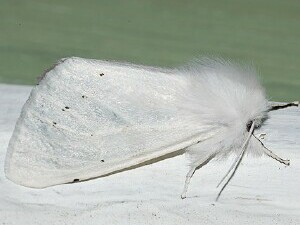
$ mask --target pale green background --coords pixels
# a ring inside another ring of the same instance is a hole
[[[283,101],[296,100],[300,95],[300,0],[235,0],[221,1],[206,0],[202,1],[176,0],[112,0],[102,1],[62,0],[58,1],[42,0],[0,0],[0,83],[34,84],[41,73],[60,58],[70,56],[78,56],[90,58],[120,60],[149,65],[164,66],[176,66],[188,61],[200,55],[215,55],[254,63],[258,68],[269,97],[273,100]]]

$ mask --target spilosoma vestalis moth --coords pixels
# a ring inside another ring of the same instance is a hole
[[[222,59],[201,59],[178,69],[164,69],[121,63],[78,58],[74,57],[62,60],[45,74],[32,92],[22,111],[9,144],[5,164],[5,174],[11,180],[26,187],[41,188],[59,184],[85,180],[122,170],[179,150],[184,149],[190,161],[190,170],[187,175],[182,198],[184,198],[191,178],[196,169],[216,157],[226,157],[233,152],[238,157],[224,178],[229,177],[220,192],[219,196],[235,172],[245,153],[256,154],[265,154],[287,165],[290,161],[281,159],[265,147],[253,134],[253,130],[261,125],[272,108],[267,101],[262,87],[257,79],[255,70],[248,66],[242,66]]]

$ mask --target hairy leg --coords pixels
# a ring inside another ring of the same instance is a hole
[[[187,174],[186,177],[184,188],[182,193],[181,196],[182,199],[186,198],[186,195],[190,181],[192,177],[196,170],[202,167],[208,163],[210,161],[216,156],[216,153],[212,154],[199,160],[194,163],[193,164],[191,168]]]

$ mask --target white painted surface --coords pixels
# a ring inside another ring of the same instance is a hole
[[[39,190],[22,187],[15,184],[5,178],[3,168],[6,149],[16,121],[23,105],[28,97],[31,87],[0,85],[0,224],[20,224],[25,225],[44,224],[173,224],[300,224],[300,109],[295,107],[277,111],[270,113],[270,118],[257,133],[266,132],[264,144],[280,156],[291,160],[291,164],[288,168],[267,157],[258,158],[246,157],[234,178],[225,191],[219,202],[213,202],[218,191],[215,187],[230,165],[231,160],[224,162],[212,162],[196,172],[185,200],[180,198],[186,173],[188,169],[186,160],[183,155],[168,159],[152,164],[105,177],[80,183],[57,186]]]

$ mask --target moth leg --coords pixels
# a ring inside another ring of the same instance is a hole
[[[274,153],[270,150],[264,146],[264,148],[263,148],[266,155],[278,161],[279,162],[284,164],[288,166],[290,165],[290,160],[285,160],[281,158]]]
[[[293,102],[287,103],[282,103],[284,104],[280,103],[271,104],[271,105],[270,109],[267,111],[272,111],[285,108],[293,106],[299,106],[299,101],[295,101]]]
[[[183,191],[181,195],[181,198],[184,199],[186,198],[186,194],[188,187],[188,186],[193,175],[194,174],[197,167],[195,166],[193,166],[188,173],[187,173],[184,187]]]
[[[215,153],[211,155],[210,155],[207,157],[201,159],[195,162],[189,171],[186,176],[185,183],[183,191],[181,195],[181,198],[184,199],[186,198],[186,195],[190,181],[196,170],[198,167],[198,169],[202,167],[207,164],[210,160],[214,158],[216,154]]]
[[[278,161],[279,162],[284,164],[288,166],[290,165],[290,160],[285,160],[281,158],[274,153],[265,146],[255,135],[253,135],[260,143],[262,145],[264,153],[268,156]]]

